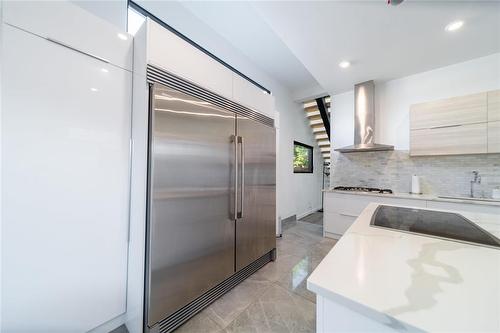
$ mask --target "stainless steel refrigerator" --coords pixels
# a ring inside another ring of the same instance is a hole
[[[274,259],[276,243],[275,220],[275,154],[275,129],[253,117],[242,115],[241,108],[227,103],[219,96],[211,94],[205,99],[200,93],[208,93],[195,86],[178,88],[157,83],[150,85],[149,189],[148,196],[145,319],[145,331],[167,332],[172,330],[269,261]]]

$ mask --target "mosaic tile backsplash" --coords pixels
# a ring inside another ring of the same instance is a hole
[[[481,184],[474,184],[474,196],[491,198],[493,188],[500,188],[500,154],[440,156],[410,157],[408,151],[396,150],[394,151],[368,152],[362,152],[342,154],[334,152],[332,158],[331,186],[359,186],[389,188],[398,193],[405,193],[410,192],[411,176],[415,174],[421,177],[421,190],[426,194],[457,196],[469,196],[470,190],[470,182],[473,178],[472,171],[477,170],[481,177]]]

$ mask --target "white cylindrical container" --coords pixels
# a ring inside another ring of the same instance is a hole
[[[495,199],[500,199],[500,188],[496,188],[492,190],[492,198]]]
[[[420,177],[416,175],[413,175],[411,181],[411,193],[414,194],[422,194],[420,186]]]

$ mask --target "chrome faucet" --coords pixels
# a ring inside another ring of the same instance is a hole
[[[470,182],[470,197],[472,198],[474,197],[473,184],[480,184],[481,182],[481,177],[478,172],[479,171],[472,171],[473,177],[473,178]]]

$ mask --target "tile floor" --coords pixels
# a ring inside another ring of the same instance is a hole
[[[315,295],[306,289],[306,279],[312,271],[335,244],[335,240],[322,238],[322,225],[300,221],[288,224],[284,229],[282,238],[277,239],[277,260],[268,264],[232,290],[212,304],[178,329],[175,333],[220,332],[263,332],[315,332]]]

